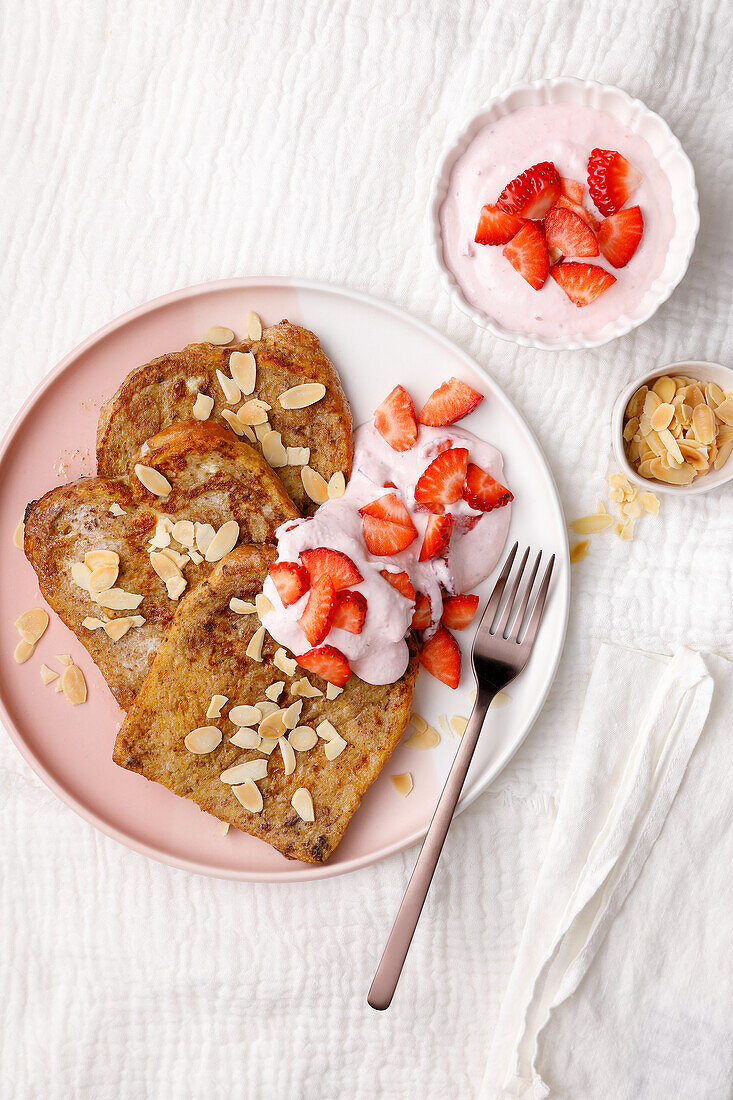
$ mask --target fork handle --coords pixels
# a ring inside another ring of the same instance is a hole
[[[416,928],[475,749],[487,710],[495,692],[478,696],[440,797],[399,910],[396,917],[368,995],[368,1003],[373,1009],[384,1010],[390,1005]]]

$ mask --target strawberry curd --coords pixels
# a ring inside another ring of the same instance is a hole
[[[454,276],[469,303],[506,328],[551,339],[597,331],[634,308],[663,269],[675,225],[670,184],[646,141],[607,113],[576,104],[554,104],[523,108],[482,128],[452,168],[447,195],[440,212],[444,262]],[[551,278],[540,290],[535,290],[508,264],[501,247],[474,243],[475,229],[483,204],[495,202],[507,183],[538,161],[553,161],[561,176],[584,183],[584,204],[600,219],[587,192],[587,162],[590,151],[597,147],[619,151],[644,177],[629,203],[642,207],[645,232],[636,251],[622,271],[613,268],[601,254],[590,261],[617,276],[617,282],[590,304],[579,309]]]
[[[415,504],[415,487],[421,475],[446,444],[469,449],[469,458],[499,481],[503,479],[503,461],[500,451],[461,428],[419,426],[416,443],[407,451],[394,451],[369,422],[356,430],[353,471],[344,496],[324,503],[312,518],[287,523],[277,530],[278,561],[298,562],[301,551],[325,546],[348,555],[364,579],[350,590],[362,593],[367,602],[366,620],[359,635],[332,626],[326,641],[345,655],[351,668],[361,679],[373,684],[394,683],[405,671],[409,658],[407,640],[415,603],[401,594],[381,576],[381,570],[408,572],[415,589],[429,597],[433,623],[425,635],[429,637],[441,617],[443,589],[452,595],[469,591],[493,571],[505,544],[511,516],[511,503],[489,512],[475,511],[463,498],[445,508],[454,518],[453,533],[445,556],[418,562],[429,513]],[[389,557],[372,555],[365,546],[359,509],[388,493],[396,493],[405,504],[418,534],[408,548]],[[312,648],[298,622],[306,607],[308,593],[285,608],[272,579],[268,576],[262,589],[274,607],[262,620],[270,636],[297,656]]]

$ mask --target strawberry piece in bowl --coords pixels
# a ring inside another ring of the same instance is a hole
[[[312,649],[297,657],[298,664],[307,671],[313,672],[324,680],[342,688],[348,680],[351,673],[350,667],[344,654],[334,646],[328,645]]]
[[[403,571],[399,572],[391,572],[387,570],[380,570],[380,575],[398,592],[408,600],[415,600],[415,590],[407,573]]]
[[[524,219],[515,214],[509,213],[497,205],[487,204],[482,208],[475,236],[475,243],[486,245],[500,245],[508,243],[524,224]]]
[[[306,637],[312,646],[318,646],[326,637],[331,627],[336,605],[334,587],[330,579],[325,573],[313,581],[305,610],[298,621]]]
[[[641,183],[642,173],[617,151],[596,148],[591,151],[587,166],[589,193],[598,210],[606,217],[618,212]]]
[[[584,186],[582,182],[567,178],[560,177],[561,194],[571,201],[576,204],[582,204]]]
[[[336,594],[335,609],[331,625],[353,634],[360,634],[363,628],[367,612],[367,600],[361,592],[343,591]]]
[[[416,598],[416,602],[411,623],[411,627],[416,630],[425,630],[430,626],[432,619],[431,605],[428,597],[422,593],[417,593]]]
[[[523,227],[503,250],[503,254],[509,262],[529,284],[535,290],[541,289],[546,280],[550,266],[548,249],[544,231],[540,225],[532,221],[527,221]]]
[[[599,245],[594,234],[586,223],[577,214],[557,203],[547,214],[545,220],[545,229],[547,245],[551,249],[557,249],[565,256],[589,257],[599,255]]]
[[[417,536],[417,531],[403,502],[394,494],[389,493],[381,497],[360,509],[364,541],[370,553],[376,556],[390,556],[407,548]]]
[[[474,463],[469,463],[463,493],[463,497],[472,509],[483,512],[487,512],[506,505],[514,499],[513,494],[486,471]]]
[[[444,599],[441,623],[446,627],[457,630],[463,630],[471,623],[476,613],[480,597],[472,594],[462,594]]]
[[[532,166],[509,183],[501,193],[496,204],[507,213],[517,215],[525,219],[542,219],[561,194],[560,176],[553,162],[542,162]]]
[[[290,606],[301,598],[310,586],[310,579],[308,573],[304,567],[294,562],[277,562],[270,566],[269,573],[274,583],[284,607]]]
[[[634,255],[642,236],[644,226],[642,213],[638,205],[621,210],[607,218],[599,225],[598,240],[602,254],[610,264],[616,268],[624,267]]]
[[[455,422],[464,417],[474,410],[484,397],[467,384],[456,378],[452,377],[431,394],[422,409],[418,417],[418,423],[429,426],[446,426]]]
[[[429,516],[425,533],[418,560],[422,562],[442,555],[447,548],[450,540],[454,518],[450,514],[444,515],[433,515]]]
[[[324,547],[314,549],[302,551],[300,555],[301,562],[308,574],[312,583],[323,574],[327,575],[331,581],[336,592],[362,582],[363,577],[351,559],[345,554],[340,551]]]
[[[415,488],[415,502],[424,505],[437,514],[442,514],[445,510],[445,505],[453,503],[461,498],[468,464],[468,449],[451,447],[439,454],[429,465],[419,479]]]
[[[568,210],[573,213],[578,217],[595,233],[601,223],[581,204],[573,201],[565,195],[561,195],[552,209],[562,208]]]
[[[453,689],[457,688],[460,680],[461,662],[461,653],[457,642],[445,627],[439,626],[435,634],[424,644],[420,654],[420,664],[432,675]]]
[[[578,307],[583,307],[591,303],[601,294],[616,282],[616,277],[599,266],[588,263],[570,262],[562,261],[551,268],[550,275],[558,284],[570,300]]]
[[[409,395],[403,387],[398,384],[379,406],[374,413],[374,425],[376,430],[394,450],[401,452],[411,449],[417,438],[417,426],[413,404]]]

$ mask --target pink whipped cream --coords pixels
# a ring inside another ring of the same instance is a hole
[[[632,310],[662,271],[675,225],[670,184],[646,141],[607,113],[579,105],[559,104],[523,108],[482,128],[454,166],[440,216],[444,261],[455,277],[469,303],[507,328],[552,339],[595,331]],[[481,209],[485,203],[495,203],[505,185],[536,162],[552,160],[562,176],[584,183],[584,205],[600,219],[587,191],[587,158],[594,147],[618,151],[643,173],[643,180],[626,205],[640,205],[644,221],[644,232],[637,250],[626,267],[616,270],[600,256],[584,261],[600,265],[616,276],[617,282],[588,306],[576,307],[550,277],[540,291],[534,291],[502,255],[502,246],[485,246],[473,243]]]
[[[344,496],[324,503],[312,518],[284,524],[277,530],[278,560],[298,562],[301,550],[326,547],[346,553],[364,578],[353,590],[361,592],[367,600],[367,614],[361,634],[356,635],[333,627],[324,644],[331,644],[345,654],[354,673],[370,684],[385,684],[395,682],[406,669],[409,655],[406,641],[415,603],[403,596],[381,576],[380,571],[407,572],[416,590],[429,596],[434,626],[439,621],[442,608],[442,588],[453,594],[469,591],[492,572],[504,546],[510,522],[511,504],[487,513],[474,510],[462,499],[446,508],[454,517],[453,533],[446,556],[419,563],[418,558],[429,514],[415,505],[414,494],[416,482],[446,441],[469,450],[469,458],[503,483],[503,461],[499,450],[459,427],[419,427],[417,443],[406,452],[394,451],[368,422],[356,431],[353,471]],[[408,509],[419,535],[406,550],[389,557],[372,556],[365,546],[359,509],[387,492],[398,493]],[[305,610],[308,596],[285,608],[269,576],[262,589],[274,607],[262,620],[270,636],[297,656],[312,648],[297,621]],[[385,482],[392,482],[396,489],[385,488]]]

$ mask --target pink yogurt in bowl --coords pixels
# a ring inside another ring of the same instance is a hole
[[[618,89],[565,77],[513,89],[478,114],[452,145],[435,178],[430,206],[434,251],[447,289],[461,309],[497,335],[524,345],[550,349],[567,349],[597,346],[627,332],[650,317],[684,276],[693,247],[699,221],[693,167],[662,119]],[[593,147],[620,151],[642,174],[643,180],[625,206],[639,205],[644,219],[644,234],[628,265],[616,270],[601,255],[584,260],[612,272],[618,281],[588,306],[576,307],[550,276],[541,291],[533,290],[503,255],[503,247],[473,243],[482,205],[494,202],[508,182],[537,162],[553,160],[561,176],[584,183],[584,205],[600,219],[588,196],[587,159]]]

